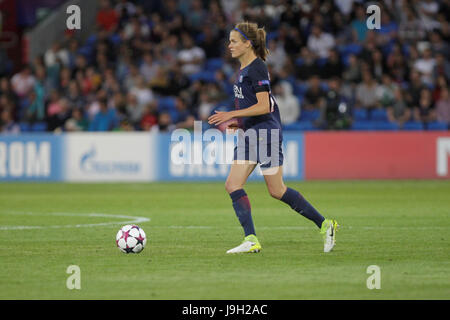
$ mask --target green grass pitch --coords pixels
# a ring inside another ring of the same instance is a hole
[[[337,234],[337,244],[333,252],[325,255],[320,234],[314,224],[293,211],[285,204],[270,197],[263,183],[249,182],[245,188],[249,196],[257,234],[263,248],[259,254],[226,255],[226,251],[242,242],[243,233],[222,183],[93,184],[25,183],[0,183],[0,299],[450,299],[450,293],[450,181],[306,181],[287,183],[291,187],[297,189],[325,216],[336,218],[341,226]],[[144,217],[150,220],[138,224],[147,232],[147,247],[139,254],[122,254],[115,245],[115,236],[122,222],[131,219],[123,216]],[[69,290],[66,286],[68,265],[78,265],[81,270],[81,290]],[[369,265],[380,266],[381,289],[369,290],[366,285]]]

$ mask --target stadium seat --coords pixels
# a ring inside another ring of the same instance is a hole
[[[30,130],[31,129],[29,124],[25,122],[21,122],[19,123],[20,131],[23,132],[29,132]]]
[[[119,34],[116,33],[112,34],[109,38],[109,39],[114,45],[118,46],[121,42],[121,38]]]
[[[172,97],[163,97],[159,99],[158,104],[158,111],[163,111],[174,110],[175,108],[175,99]]]
[[[45,122],[36,122],[38,123],[34,123],[31,127],[31,131],[36,132],[43,132],[47,130],[47,123]]]
[[[428,130],[448,130],[449,128],[449,124],[442,122],[437,122],[437,121],[428,124]]]
[[[424,128],[423,124],[421,122],[409,121],[411,122],[407,122],[404,124],[402,129],[405,130],[423,130]]]
[[[192,82],[200,80],[207,82],[213,82],[215,81],[215,77],[214,72],[210,71],[203,71],[193,74],[192,73],[189,77]]]
[[[278,32],[276,31],[271,32],[267,33],[266,37],[266,41],[272,40],[273,39],[277,39],[278,35]]]
[[[300,118],[301,121],[313,121],[318,119],[320,115],[320,111],[318,110],[302,110]]]
[[[372,128],[375,130],[390,130],[390,131],[399,129],[399,126],[395,123],[390,122],[386,121],[372,121]]]
[[[387,111],[384,109],[376,109],[372,110],[370,117],[371,120],[376,121],[383,122],[388,121],[387,115]]]
[[[304,96],[308,88],[308,85],[306,83],[298,82],[297,82],[294,87],[293,93],[296,95],[299,95]]]
[[[302,66],[304,63],[304,59],[302,58],[297,58],[295,61],[295,65],[300,66]]]
[[[353,123],[351,129],[357,131],[365,131],[374,130],[374,126],[372,122],[366,121],[356,121],[354,122]]]
[[[310,131],[317,130],[317,129],[311,121],[298,121],[291,124],[285,125],[283,127],[284,130],[289,131]]]
[[[339,52],[343,55],[348,55],[352,54],[357,55],[362,51],[362,46],[358,44],[347,44],[349,45],[344,45],[339,47]]]
[[[368,113],[366,109],[354,109],[353,116],[354,120],[357,121],[367,121],[368,119]]]
[[[219,58],[211,58],[206,61],[206,71],[214,72],[222,68],[224,61],[223,63],[223,59]]]
[[[97,41],[97,35],[95,34],[91,34],[93,35],[90,35],[87,39],[85,43],[85,45],[91,47],[95,46],[95,45]]]
[[[327,64],[328,59],[326,58],[318,58],[316,62],[317,62],[318,66],[321,67],[325,66],[326,62]]]

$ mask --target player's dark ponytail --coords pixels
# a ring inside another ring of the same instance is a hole
[[[265,62],[267,56],[269,52],[266,46],[266,33],[264,28],[258,28],[258,25],[255,23],[246,22],[242,22],[235,25],[235,30],[239,32],[241,36],[244,41],[248,40],[251,41],[254,53]]]

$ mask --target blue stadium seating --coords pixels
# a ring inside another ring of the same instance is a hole
[[[36,132],[45,132],[47,129],[47,123],[45,122],[36,122],[38,123],[34,123],[31,127],[31,131]]]
[[[404,124],[402,129],[405,130],[424,130],[424,127],[422,123],[421,122],[409,121],[411,122],[407,122]]]
[[[190,80],[193,81],[201,80],[207,82],[213,82],[215,81],[215,77],[214,72],[210,71],[202,71],[197,73],[189,75]]]
[[[354,109],[353,113],[353,117],[355,121],[367,121],[368,119],[368,113],[366,109]]]
[[[302,66],[304,63],[304,59],[300,57],[295,60],[295,65],[300,66]]]
[[[303,121],[313,121],[318,119],[320,115],[320,111],[318,110],[302,110],[300,117],[300,120]]]
[[[372,122],[366,121],[354,121],[352,125],[351,129],[357,131],[363,131],[374,130],[374,125]]]
[[[164,111],[171,110],[175,109],[175,98],[171,97],[160,97],[158,103],[158,110],[160,111]]]
[[[449,128],[449,124],[442,122],[437,122],[437,121],[428,124],[428,130],[448,130]]]
[[[278,32],[276,31],[271,32],[267,33],[266,37],[266,41],[272,40],[273,39],[277,39],[278,35]]]
[[[300,82],[296,82],[294,88],[293,93],[296,95],[301,95],[303,96],[306,92],[308,88],[308,85],[305,83]]]
[[[313,125],[314,124],[310,121],[298,121],[291,124],[282,126],[284,127],[282,128],[287,131],[313,131],[318,129]]]
[[[121,38],[119,34],[115,33],[113,34],[109,37],[109,39],[113,44],[117,46],[118,45],[121,43]]]
[[[362,46],[358,44],[347,44],[349,45],[344,45],[339,47],[338,49],[341,54],[344,55],[348,55],[352,54],[357,55],[362,51]]]
[[[370,119],[374,121],[388,121],[387,115],[387,111],[384,109],[376,109],[372,110]]]
[[[206,61],[206,71],[214,72],[222,68],[223,64],[224,64],[223,59],[219,58],[211,58]]]
[[[19,125],[21,133],[22,132],[27,132],[31,131],[30,125],[29,124],[24,122],[20,122]]]
[[[372,126],[374,130],[391,130],[389,131],[398,130],[399,128],[399,127],[396,123],[392,123],[387,121],[372,121]]]

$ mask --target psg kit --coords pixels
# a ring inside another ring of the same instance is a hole
[[[258,163],[262,169],[280,166],[283,164],[282,139],[281,121],[278,107],[275,99],[271,93],[269,73],[265,64],[260,58],[256,58],[247,66],[239,71],[238,76],[233,88],[234,92],[236,109],[244,109],[255,105],[258,101],[256,95],[259,92],[268,92],[270,104],[270,112],[259,116],[245,117],[238,119],[240,129],[238,135],[238,143],[234,151],[234,160],[246,160]]]

